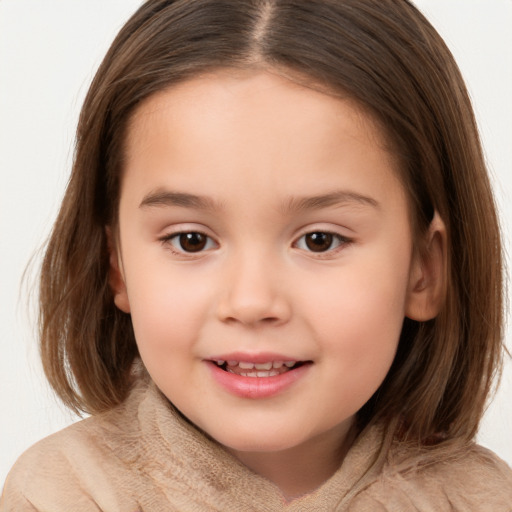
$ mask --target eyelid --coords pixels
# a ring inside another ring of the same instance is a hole
[[[219,244],[212,235],[207,233],[208,230],[193,226],[187,225],[180,225],[168,229],[163,235],[158,237],[158,241],[173,254],[180,257],[189,258],[198,258],[215,248],[219,248]],[[204,236],[216,246],[211,248],[202,249],[196,252],[192,251],[179,250],[172,244],[172,240],[182,235],[191,233],[196,233]]]
[[[301,230],[301,233],[295,239],[292,245],[295,248],[306,253],[308,256],[312,256],[316,258],[325,259],[335,256],[339,252],[345,249],[350,245],[354,243],[354,238],[346,236],[335,229],[318,226],[319,227],[311,227]],[[316,252],[316,251],[298,247],[299,241],[306,236],[315,233],[319,233],[332,235],[339,242],[337,246],[331,249]]]

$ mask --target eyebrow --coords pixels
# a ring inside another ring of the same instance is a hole
[[[161,189],[158,189],[145,195],[138,208],[159,207],[173,206],[203,210],[210,210],[212,211],[220,209],[220,205],[210,198],[208,197],[196,195],[188,193],[169,191]]]
[[[312,196],[291,198],[287,204],[285,210],[286,212],[297,213],[302,211],[320,209],[335,206],[344,206],[342,205],[353,203],[365,206],[369,206],[373,208],[380,209],[380,204],[374,198],[350,191],[342,190],[330,193]]]
[[[283,209],[285,213],[298,213],[302,211],[313,210],[354,203],[361,205],[379,209],[380,205],[375,199],[355,192],[342,190],[320,195],[301,197],[294,197],[290,198]],[[139,206],[142,209],[153,207],[179,207],[211,211],[217,211],[221,209],[221,204],[208,197],[188,193],[158,189],[145,195]]]

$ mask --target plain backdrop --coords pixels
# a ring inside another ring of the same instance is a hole
[[[141,2],[137,0],[0,0],[0,405],[0,488],[9,469],[22,452],[39,439],[77,420],[59,404],[50,391],[41,372],[35,333],[34,308],[29,299],[40,258],[40,249],[49,231],[63,193],[71,163],[74,132],[80,107],[93,74],[117,31]],[[466,79],[472,96],[501,213],[507,250],[511,252],[512,224],[512,0],[416,0],[419,6],[445,39],[452,50]],[[500,389],[486,415],[478,439],[512,465],[512,365],[508,361]],[[512,336],[509,327],[507,339],[510,347]],[[30,260],[24,283],[21,278]]]

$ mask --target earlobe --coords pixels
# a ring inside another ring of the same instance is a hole
[[[409,287],[405,315],[410,319],[422,322],[430,320],[436,317],[440,310],[444,301],[446,292],[447,250],[447,239],[446,226],[436,211],[421,247],[417,250],[412,263],[409,283]]]
[[[128,298],[127,290],[123,273],[121,259],[114,240],[112,232],[110,227],[105,227],[106,231],[109,255],[109,285],[114,297],[114,302],[118,309],[119,309],[125,313],[130,313],[130,306]]]

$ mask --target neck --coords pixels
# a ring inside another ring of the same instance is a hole
[[[337,471],[356,436],[353,420],[336,427],[330,431],[307,441],[298,446],[279,451],[265,452],[228,450],[251,470],[273,482],[281,491],[287,502],[310,493],[317,489]]]

